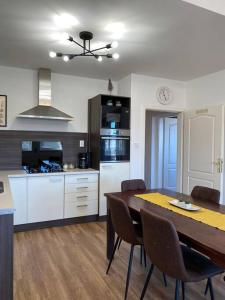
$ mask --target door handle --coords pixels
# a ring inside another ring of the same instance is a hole
[[[217,169],[217,173],[222,173],[223,169],[223,159],[222,158],[218,158],[216,162],[215,160],[213,163],[216,167]]]

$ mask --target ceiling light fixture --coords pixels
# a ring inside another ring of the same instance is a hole
[[[67,13],[62,13],[64,14],[57,15],[54,17],[54,21],[57,26],[61,28],[70,28],[79,24],[79,21],[73,16]]]
[[[82,52],[80,53],[74,54],[70,54],[56,53],[52,51],[49,52],[49,56],[52,58],[56,57],[60,57],[66,62],[73,59],[78,56],[85,57],[93,57],[99,61],[100,63],[103,59],[103,57],[110,58],[112,58],[116,60],[120,57],[118,53],[108,54],[98,54],[97,51],[106,50],[108,50],[112,48],[117,48],[118,46],[118,42],[114,40],[111,44],[107,44],[103,46],[93,49],[91,47],[91,41],[93,38],[93,33],[86,31],[81,31],[79,35],[80,39],[84,42],[82,44],[78,42],[71,36],[67,34],[64,34],[64,37],[69,41],[77,45],[82,48]]]

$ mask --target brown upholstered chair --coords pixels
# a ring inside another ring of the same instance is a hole
[[[146,186],[144,180],[140,179],[133,179],[129,180],[126,180],[121,182],[121,190],[122,192],[140,190],[146,190]],[[130,213],[133,220],[138,223],[140,227],[142,227],[141,223],[140,214],[134,213],[136,212],[131,211]],[[146,268],[146,257],[144,249],[144,248],[141,244],[140,255],[140,262],[142,265],[143,258],[144,256],[144,264]],[[118,244],[118,248],[119,250],[122,240],[122,239],[121,238]],[[165,286],[166,284],[166,279],[164,278]]]
[[[126,191],[141,190],[146,190],[146,186],[144,180],[140,179],[133,179],[131,180],[126,180],[121,182],[121,190],[122,192]]]
[[[210,188],[201,186],[195,186],[192,191],[191,193],[191,197],[194,199],[198,199],[206,201],[211,201],[217,203],[219,203],[220,197],[220,191],[215,189]]]
[[[118,236],[115,243],[112,255],[109,262],[106,274],[108,274],[116,249],[120,240],[121,239],[125,241],[131,245],[129,262],[126,283],[125,295],[124,299],[127,298],[129,283],[132,264],[133,256],[134,246],[143,244],[142,233],[140,230],[140,226],[134,226],[129,210],[126,204],[122,201],[118,199],[113,199],[109,198],[108,202],[113,225],[114,229]]]
[[[143,227],[143,237],[145,249],[152,263],[151,267],[147,276],[140,300],[143,299],[155,265],[157,267],[162,271],[166,273],[169,276],[176,279],[175,300],[179,299],[180,284],[182,286],[183,300],[185,296],[185,282],[198,282],[208,278],[208,282],[211,298],[213,300],[214,298],[212,283],[211,277],[222,273],[225,271],[218,267],[206,257],[195,251],[185,246],[180,245],[178,235],[172,222],[155,214],[149,212],[145,210],[141,210],[141,215]]]

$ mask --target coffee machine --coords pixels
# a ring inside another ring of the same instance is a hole
[[[90,154],[89,152],[85,152],[83,153],[79,153],[78,156],[78,168],[82,169],[86,169],[90,167]]]

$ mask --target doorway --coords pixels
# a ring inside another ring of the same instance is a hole
[[[148,110],[146,112],[146,121],[145,154],[145,179],[147,187],[151,189],[161,189],[161,188],[173,191],[180,191],[179,187],[180,181],[180,171],[181,163],[178,158],[179,154],[179,149],[181,142],[179,139],[179,128],[180,124],[179,119],[179,113],[173,112],[152,111]]]

